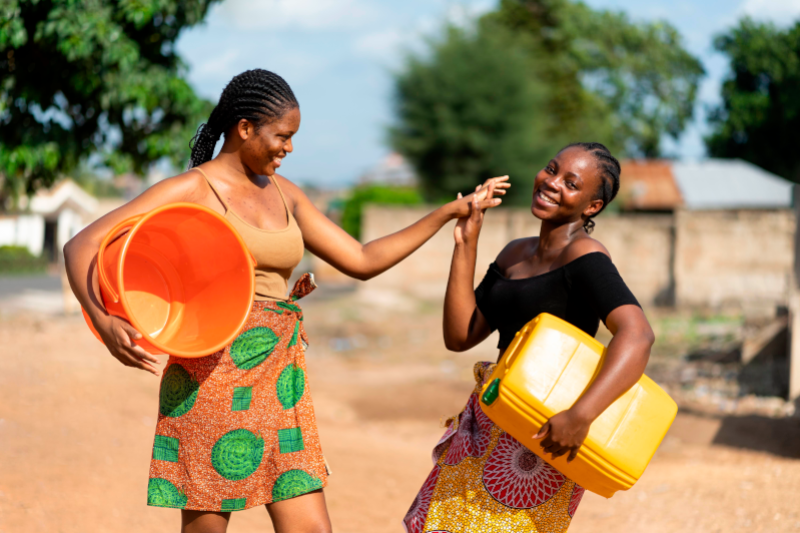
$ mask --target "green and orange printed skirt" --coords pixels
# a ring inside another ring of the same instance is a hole
[[[235,511],[292,498],[324,487],[327,483],[327,473],[319,439],[308,383],[304,354],[307,343],[302,311],[294,302],[314,290],[313,279],[306,273],[295,285],[289,301],[256,301],[242,332],[228,347],[207,357],[192,359],[170,357],[161,382],[159,409],[148,486],[148,505],[203,511]]]

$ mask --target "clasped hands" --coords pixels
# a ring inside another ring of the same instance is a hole
[[[455,215],[458,219],[454,233],[454,237],[457,244],[476,243],[483,221],[483,217],[486,209],[499,206],[503,201],[496,196],[504,196],[511,185],[508,176],[489,178],[484,184],[477,186],[475,192],[465,197],[459,192],[455,203],[457,207]]]

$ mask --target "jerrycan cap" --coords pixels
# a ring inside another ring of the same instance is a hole
[[[482,398],[482,402],[487,405],[491,405],[499,396],[499,388],[501,379],[496,377],[489,385],[484,392]]]

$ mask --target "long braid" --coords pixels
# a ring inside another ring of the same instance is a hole
[[[281,117],[288,110],[299,107],[296,97],[290,87],[283,78],[272,72],[260,68],[246,71],[234,77],[224,89],[217,105],[212,112],[207,123],[201,125],[190,144],[191,152],[189,169],[211,160],[217,142],[221,136],[242,119],[247,119],[257,127],[267,122]]]
[[[590,142],[588,143],[574,143],[567,146],[563,150],[573,147],[580,147],[595,156],[601,173],[602,182],[594,199],[599,199],[603,200],[603,205],[599,211],[587,219],[584,225],[584,229],[590,234],[595,226],[595,222],[593,218],[601,213],[615,198],[620,188],[620,179],[621,167],[619,161],[611,154],[609,149],[601,143]]]

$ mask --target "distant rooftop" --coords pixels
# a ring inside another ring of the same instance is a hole
[[[665,160],[628,160],[622,162],[621,181],[618,199],[625,209],[644,210],[671,210],[683,205],[683,198],[672,173],[672,163]]]
[[[411,165],[399,153],[390,153],[381,161],[362,175],[358,181],[361,184],[381,184],[395,186],[409,186],[414,187],[417,183],[417,177]]]
[[[635,210],[672,210],[681,206],[693,210],[716,209],[744,209],[787,208],[791,206],[793,184],[748,162],[737,159],[709,159],[695,162],[675,162],[663,160],[630,160],[622,163],[620,200],[624,209]]]

